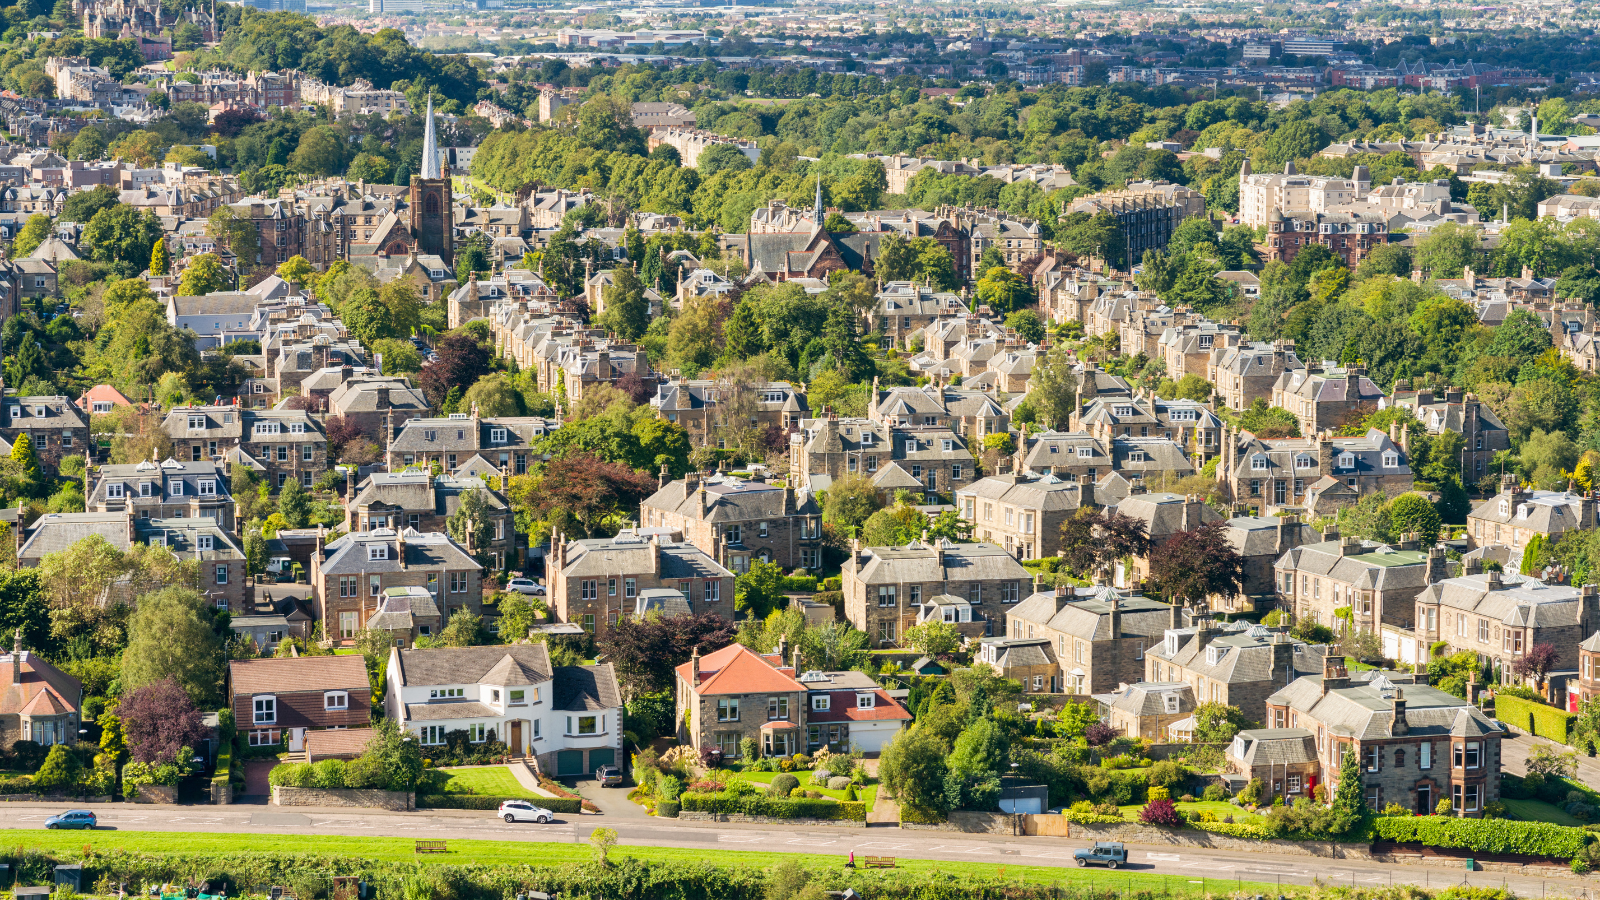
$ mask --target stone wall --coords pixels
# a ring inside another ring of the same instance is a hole
[[[212,783],[210,787],[210,799],[213,804],[222,805],[230,805],[233,801],[233,789],[232,784],[226,781]]]
[[[141,784],[137,786],[137,792],[131,801],[137,803],[164,804],[177,804],[178,787],[174,785]]]
[[[1090,824],[1070,823],[1069,834],[1071,838],[1086,841],[1114,841],[1151,845],[1183,846],[1251,852],[1267,850],[1293,855],[1368,860],[1374,858],[1368,844],[1328,842],[1301,842],[1282,840],[1253,840],[1194,829],[1169,829],[1132,823],[1122,824]]]
[[[377,808],[393,811],[411,811],[415,809],[415,794],[411,792],[397,792],[377,790],[299,788],[294,787],[272,786],[272,804],[279,806],[349,807]]]
[[[784,818],[735,814],[722,814],[694,811],[681,811],[677,817],[681,821],[796,826],[813,826],[865,828],[867,823],[862,821],[804,818]]]
[[[981,834],[1012,835],[1023,833],[1015,815],[1003,813],[959,810],[950,813],[946,823],[924,824],[902,823],[900,828],[907,830],[936,831]]]

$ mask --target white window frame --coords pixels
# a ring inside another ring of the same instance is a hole
[[[252,724],[256,725],[271,724],[276,724],[276,696],[271,694],[253,695],[252,700],[252,709],[253,713]]]
[[[347,691],[325,691],[323,698],[325,711],[347,711],[349,707],[349,696]]]
[[[368,561],[388,560],[388,546],[385,542],[368,543]]]

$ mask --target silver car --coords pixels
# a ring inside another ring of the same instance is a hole
[[[534,805],[530,801],[520,800],[508,800],[502,802],[498,809],[498,815],[508,823],[514,823],[520,821],[532,821],[538,824],[548,824],[554,820],[554,815],[551,811]]]
[[[507,581],[507,589],[527,595],[541,596],[547,592],[544,586],[528,578],[516,578]]]

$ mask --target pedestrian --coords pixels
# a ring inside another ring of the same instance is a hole
[[[849,854],[849,858],[847,864],[847,868],[855,868],[854,853],[852,849]]]

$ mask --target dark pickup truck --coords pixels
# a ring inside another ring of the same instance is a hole
[[[1103,865],[1110,869],[1114,869],[1127,862],[1127,854],[1124,844],[1119,842],[1096,842],[1092,848],[1076,851],[1075,856],[1076,864],[1081,867],[1091,864]]]

